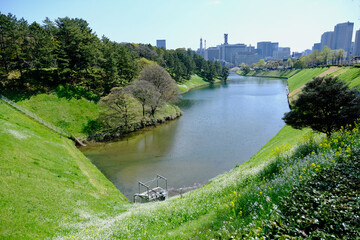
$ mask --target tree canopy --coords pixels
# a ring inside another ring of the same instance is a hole
[[[1,90],[11,91],[16,93],[34,91],[34,93],[55,90],[60,84],[69,90],[73,86],[83,88],[84,92],[91,92],[100,96],[108,95],[113,87],[124,87],[131,84],[138,77],[144,66],[156,63],[165,69],[175,81],[180,82],[190,79],[191,75],[196,74],[200,75],[210,83],[221,76],[223,68],[219,62],[207,61],[190,49],[167,50],[155,47],[149,44],[120,43],[114,42],[104,36],[100,39],[85,20],[77,18],[59,18],[52,21],[46,18],[41,25],[35,22],[29,25],[25,19],[18,19],[12,14],[7,15],[0,13],[0,47],[1,51],[0,64]]]
[[[336,78],[330,77],[318,77],[306,84],[298,98],[294,103],[290,112],[284,114],[283,119],[285,123],[297,129],[309,127],[316,131],[324,133],[328,136],[330,136],[332,131],[338,130],[343,126],[353,123],[360,115],[360,101],[359,92],[354,89],[349,89],[348,85]]]

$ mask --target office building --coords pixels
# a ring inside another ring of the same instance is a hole
[[[344,23],[341,23],[336,25],[334,29],[334,39],[333,37],[334,44],[333,42],[334,49],[343,49],[348,53],[352,52],[351,51],[352,36],[353,32],[354,23],[348,22]]]
[[[326,46],[331,49],[334,49],[334,42],[333,44],[334,32],[332,31],[327,31],[329,32],[324,32],[321,37],[321,49],[322,51],[325,46]]]
[[[289,47],[280,47],[275,51],[273,53],[273,57],[276,59],[285,59],[290,58],[290,56],[291,52]]]
[[[161,47],[166,49],[166,40],[157,40],[156,42],[156,46],[160,48],[161,48]]]
[[[353,54],[354,56],[359,57],[360,55],[360,30],[357,30],[356,33],[355,38],[354,49]]]
[[[318,50],[319,51],[323,50],[321,48],[321,43],[314,43],[313,48],[312,46],[312,51]]]
[[[263,41],[265,42],[258,42],[257,45],[258,54],[264,57],[265,58],[273,57],[274,50],[275,51],[277,51],[278,45],[278,43],[277,42],[271,43],[273,42],[269,42]]]

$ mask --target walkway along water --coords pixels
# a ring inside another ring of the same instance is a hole
[[[289,109],[287,98],[287,81],[282,79],[271,79],[252,77],[245,77],[232,74],[229,82],[202,87],[184,94],[179,105],[184,114],[179,119],[160,125],[155,128],[149,128],[130,135],[116,142],[106,143],[100,143],[80,149],[127,198],[132,201],[133,195],[138,189],[138,181],[145,182],[158,174],[168,178],[169,195],[177,189],[192,189],[207,182],[212,178],[241,164],[249,159],[285,125],[281,118]]]

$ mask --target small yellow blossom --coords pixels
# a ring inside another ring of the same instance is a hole
[[[312,163],[311,166],[314,167],[317,165],[314,163]]]

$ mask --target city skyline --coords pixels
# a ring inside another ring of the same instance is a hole
[[[104,35],[113,41],[120,42],[149,43],[155,47],[157,39],[166,39],[167,49],[186,48],[191,48],[195,50],[199,48],[199,37],[207,41],[207,47],[214,47],[223,42],[223,33],[229,33],[229,44],[242,43],[249,45],[256,46],[257,42],[277,42],[282,46],[288,46],[293,51],[300,52],[311,48],[313,44],[320,41],[321,34],[332,30],[336,24],[349,21],[354,23],[354,32],[360,28],[360,7],[358,1],[348,0],[341,1],[331,0],[296,0],[292,1],[278,0],[274,1],[256,0],[250,2],[244,1],[227,0],[171,1],[160,0],[132,2],[110,0],[102,1],[91,0],[87,1],[79,0],[50,1],[40,0],[29,1],[21,0],[4,0],[0,7],[0,11],[4,14],[12,13],[19,18],[23,18],[30,23],[34,21],[41,23],[48,16],[52,21],[59,17],[81,18],[87,21],[90,27],[100,37]]]

